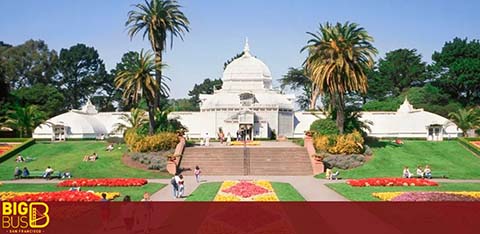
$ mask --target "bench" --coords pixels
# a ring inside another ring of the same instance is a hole
[[[30,172],[29,176],[25,176],[21,175],[18,179],[33,179],[44,178],[43,176],[45,172],[43,171],[30,171]],[[59,179],[63,173],[60,171],[55,171],[47,178],[50,179],[57,178]]]

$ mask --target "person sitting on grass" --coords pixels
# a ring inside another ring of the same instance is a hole
[[[338,177],[340,173],[341,172],[337,171],[336,172],[331,174],[330,179],[331,180],[338,180]]]
[[[24,160],[23,156],[19,155],[16,157],[16,162],[18,163],[25,162],[25,158]]]
[[[107,199],[107,194],[106,193],[102,193],[101,196],[102,197],[100,201],[106,202],[110,200]]]
[[[420,178],[424,178],[424,172],[421,167],[422,166],[418,166],[416,172],[417,176]]]
[[[96,161],[98,159],[98,155],[94,152],[92,155],[88,155],[84,156],[83,161]]]
[[[106,149],[106,151],[110,152],[114,149],[114,145],[113,144],[109,144]]]
[[[30,174],[29,169],[28,171],[27,167],[25,167],[23,168],[22,177],[28,177]]]
[[[63,172],[65,173],[61,174],[61,178],[63,179],[67,178],[71,178],[72,177],[71,173],[67,171],[68,172]]]
[[[432,177],[432,173],[429,165],[426,165],[425,168],[424,173],[424,177],[428,179],[431,179]]]
[[[45,171],[45,172],[43,176],[44,178],[49,179],[53,173],[54,172],[53,168],[52,168],[49,166],[48,166]]]
[[[14,175],[14,179],[19,179],[22,173],[22,172],[18,166],[16,168],[15,166]]]
[[[403,178],[411,178],[412,176],[411,172],[409,170],[408,166],[405,166],[403,172]]]

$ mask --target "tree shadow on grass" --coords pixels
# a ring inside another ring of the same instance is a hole
[[[371,142],[367,144],[372,148],[385,148],[389,146],[397,148],[397,147],[401,147],[402,145],[397,144],[393,142],[387,141],[378,141],[374,142]]]

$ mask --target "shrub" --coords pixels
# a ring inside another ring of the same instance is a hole
[[[170,155],[173,151],[172,150],[168,150],[168,151],[155,152],[147,153],[131,153],[129,154],[132,159],[132,160],[140,162],[142,164],[146,165],[147,168],[151,170],[155,170],[166,171],[167,159],[166,155]]]
[[[311,123],[310,130],[315,132],[316,134],[323,135],[338,135],[339,133],[339,131],[336,125],[335,121],[329,118],[325,119],[321,119],[315,120],[312,124]]]
[[[352,133],[348,134],[335,136],[336,135],[325,136],[327,135],[317,135],[314,141],[314,145],[317,150],[323,151],[335,154],[357,154],[363,152],[363,146],[364,140],[359,131],[354,130]]]
[[[346,170],[347,169],[355,168],[361,166],[365,161],[365,157],[362,155],[356,154],[352,154],[354,155],[330,155],[326,156],[323,160],[323,162],[326,168],[333,168],[333,167]]]
[[[131,145],[131,150],[134,152],[154,152],[164,150],[174,149],[178,143],[179,141],[177,136],[175,133],[163,132],[151,136],[147,136],[142,138]]]
[[[129,129],[125,132],[125,136],[124,138],[125,142],[131,151],[133,151],[133,147],[135,144],[136,143],[142,139],[142,137],[137,133],[135,129]]]
[[[329,153],[342,154],[348,154],[361,153],[363,149],[363,145],[364,141],[362,136],[361,135],[358,131],[354,130],[353,132],[349,134],[341,135],[337,136],[335,146],[328,149]]]
[[[314,137],[314,147],[318,150],[322,151],[327,152],[331,146],[329,136],[321,135]]]

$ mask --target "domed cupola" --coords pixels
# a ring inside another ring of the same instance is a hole
[[[271,73],[267,65],[260,60],[251,55],[247,38],[243,52],[245,53],[239,58],[238,58],[233,61],[226,67],[222,77],[223,83],[222,89],[233,90],[243,90],[266,89],[272,89],[272,80]]]

